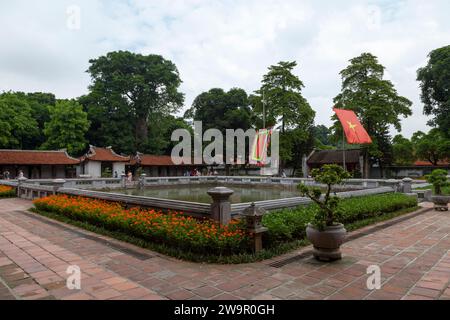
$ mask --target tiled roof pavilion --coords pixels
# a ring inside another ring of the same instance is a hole
[[[0,165],[73,165],[81,163],[78,159],[70,157],[65,150],[55,151],[42,151],[38,150],[34,151],[30,150],[0,150]]]
[[[94,146],[90,146],[90,148],[87,154],[81,158],[81,161],[88,160],[94,161],[115,162],[128,162],[130,161],[130,157],[123,156],[119,155],[113,151],[111,147],[103,148],[98,147]]]

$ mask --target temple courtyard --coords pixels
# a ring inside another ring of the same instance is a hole
[[[346,299],[450,299],[450,213],[433,211],[431,203],[422,203],[420,210],[349,233],[347,241],[342,248],[344,258],[340,261],[329,263],[318,262],[312,258],[311,247],[305,247],[279,257],[256,263],[236,265],[199,264],[182,261],[49,219],[28,211],[32,205],[31,201],[20,199],[0,199],[0,299],[60,299],[75,300],[98,299],[214,299]],[[68,267],[74,265],[79,266],[81,271],[81,290],[69,290],[66,285]],[[373,264],[381,268],[381,289],[369,290],[367,284],[369,276],[366,269]]]

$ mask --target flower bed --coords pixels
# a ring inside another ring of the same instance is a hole
[[[55,195],[33,201],[36,209],[63,215],[71,219],[86,222],[113,231],[120,231],[150,241],[164,244],[168,246],[197,253],[225,255],[246,251],[249,247],[249,237],[244,231],[240,222],[234,220],[227,226],[221,226],[216,222],[206,219],[201,220],[186,216],[179,212],[164,213],[160,211],[135,208],[125,210],[120,204],[82,197],[72,197],[64,195]]]
[[[0,198],[8,198],[15,197],[16,195],[15,189],[13,187],[0,185]]]
[[[223,227],[213,221],[205,219],[200,220],[175,212],[164,213],[160,211],[134,208],[125,210],[120,204],[88,198],[56,195],[34,201],[37,212],[60,221],[74,224],[86,229],[149,248],[156,251],[179,258],[199,262],[228,263],[245,263],[271,258],[306,244],[305,235],[305,228],[312,219],[317,209],[317,205],[280,210],[264,216],[263,223],[269,230],[263,237],[264,250],[256,254],[251,252],[250,237],[245,231],[245,223],[234,220],[230,225]],[[346,199],[341,200],[339,207],[346,227],[350,230],[391,218],[416,209],[417,203],[416,199],[402,194],[386,194]]]

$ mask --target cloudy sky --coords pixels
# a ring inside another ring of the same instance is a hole
[[[348,0],[344,1],[256,0],[189,1],[173,0],[70,0],[11,1],[0,0],[0,90],[40,91],[53,92],[60,98],[72,98],[86,93],[90,80],[87,70],[88,60],[114,50],[128,50],[145,54],[160,54],[177,64],[183,83],[181,90],[186,94],[185,109],[189,107],[196,95],[213,87],[241,87],[249,93],[257,89],[268,66],[283,60],[294,60],[299,63],[295,72],[305,84],[304,94],[317,113],[316,123],[330,125],[332,98],[338,94],[341,84],[339,74],[351,58],[367,51],[375,54],[387,69],[386,77],[394,83],[399,93],[413,101],[413,116],[404,120],[402,133],[408,137],[418,129],[424,130],[427,119],[422,114],[416,70],[426,64],[428,53],[433,49],[450,44],[450,0],[400,0],[396,1],[384,0],[375,1]],[[76,19],[78,10],[81,20]]]

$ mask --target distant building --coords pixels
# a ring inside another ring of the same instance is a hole
[[[391,178],[402,178],[404,177],[419,178],[431,173],[434,169],[442,169],[446,170],[450,173],[450,165],[449,161],[441,161],[437,163],[437,166],[434,166],[428,161],[417,160],[414,164],[410,165],[396,165],[388,166],[384,169],[386,177]]]
[[[113,178],[116,172],[119,178],[122,173],[125,173],[126,166],[130,163],[130,156],[122,156],[117,154],[113,151],[111,147],[103,148],[96,147],[91,145],[89,150],[86,155],[80,158],[81,163],[78,169],[77,174],[79,176],[88,176],[94,178],[98,178],[103,176],[101,175],[107,172],[110,173]]]
[[[67,178],[74,178],[76,175],[76,167],[80,162],[80,160],[69,156],[65,150],[57,151],[47,151],[15,150],[0,150],[0,174],[2,177],[6,171],[10,173],[10,178],[16,178],[20,170],[24,173],[24,177],[31,179],[44,179]]]
[[[151,155],[138,153],[131,159],[130,164],[136,168],[141,168],[143,173],[150,177],[159,177],[180,176],[184,176],[188,172],[190,173],[194,168],[200,171],[206,167],[206,165],[200,164],[180,164],[178,165],[173,162],[171,156],[159,155]]]
[[[319,168],[326,164],[335,164],[343,166],[344,158],[344,151],[345,153],[345,162],[347,171],[352,172],[357,172],[362,174],[363,162],[363,155],[360,149],[350,149],[345,151],[341,150],[314,150],[309,156],[306,161],[308,168],[308,172],[315,168]]]

